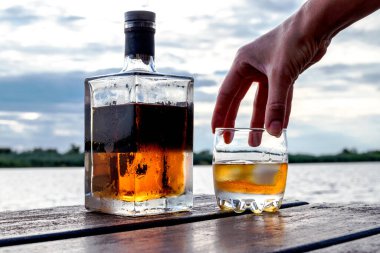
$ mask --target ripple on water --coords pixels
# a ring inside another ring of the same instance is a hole
[[[373,163],[340,163],[318,164],[290,164],[288,174],[287,186],[285,194],[285,199],[296,199],[310,202],[311,203],[321,202],[350,203],[360,202],[373,203],[379,201],[380,185],[380,162]],[[0,211],[28,209],[68,205],[80,205],[84,203],[84,168],[46,168],[42,169],[32,168],[27,169],[0,169]],[[212,174],[212,166],[194,166],[194,194],[214,194]]]

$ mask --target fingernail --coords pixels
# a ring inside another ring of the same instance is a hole
[[[226,144],[230,144],[233,140],[234,136],[234,133],[229,131],[228,131],[223,134],[224,140]]]
[[[269,126],[269,133],[277,137],[279,137],[281,135],[282,129],[282,122],[278,120],[275,120],[271,122]]]

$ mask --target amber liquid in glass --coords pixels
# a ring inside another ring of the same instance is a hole
[[[222,192],[250,194],[274,195],[283,193],[285,189],[288,165],[287,163],[261,163],[256,164],[213,164],[215,191]]]
[[[92,114],[93,118],[93,141],[92,146],[93,150],[92,165],[93,163],[92,188],[94,195],[103,198],[117,199],[127,201],[144,201],[164,197],[181,195],[185,191],[186,177],[184,168],[186,160],[186,154],[192,150],[192,117],[191,112],[187,107],[144,104],[134,103],[136,104],[117,105],[93,108]]]

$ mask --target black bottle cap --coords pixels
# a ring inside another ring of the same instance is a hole
[[[157,15],[153,12],[149,11],[145,11],[139,10],[141,11],[131,11],[125,12],[124,17],[125,22],[132,21],[142,21],[155,22],[156,16]]]
[[[154,44],[155,24],[156,14],[153,12],[139,10],[141,11],[129,11],[124,14],[124,18],[125,22],[124,31],[126,35],[126,40],[125,55],[137,55],[137,54],[153,56],[154,58]]]

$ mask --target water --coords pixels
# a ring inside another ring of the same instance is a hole
[[[316,203],[320,202],[353,203],[358,202],[371,203],[380,202],[380,162],[374,163],[341,163],[319,164],[289,164],[287,187],[285,193],[285,199],[296,199]],[[82,205],[84,202],[84,168],[49,168],[41,169],[31,168],[29,169],[0,169],[0,211],[29,209],[69,205]],[[195,166],[194,171],[194,194],[213,194],[212,166]]]

